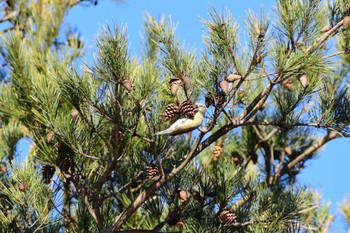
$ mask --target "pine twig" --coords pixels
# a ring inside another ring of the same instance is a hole
[[[250,225],[251,225],[255,222],[252,220],[245,222],[239,222],[227,224],[224,225],[227,226],[231,226],[238,227],[242,227]]]
[[[330,225],[333,220],[334,217],[333,216],[329,216],[327,219],[325,226],[322,232],[322,233],[326,233],[330,231],[328,231],[330,226]]]
[[[308,212],[314,210],[318,208],[318,204],[314,204],[316,205],[312,205],[312,206],[298,211],[297,213],[300,214]]]
[[[117,216],[111,229],[108,229],[111,233],[118,232],[120,227],[140,206],[152,196],[153,196],[155,192],[165,184],[169,182],[173,177],[186,167],[189,162],[198,154],[200,150],[198,149],[200,142],[204,135],[205,134],[201,132],[191,151],[185,156],[183,160],[179,161],[178,167],[176,166],[168,173],[166,173],[164,177],[160,177],[159,179],[155,181],[138,196],[128,207]]]
[[[0,19],[0,23],[2,23],[6,21],[12,20],[18,17],[19,13],[18,11],[14,11],[10,13],[1,18]]]
[[[293,160],[287,164],[287,166],[282,170],[282,174],[284,174],[286,171],[287,170],[291,169],[292,167],[301,161],[307,156],[311,154],[322,147],[324,144],[340,136],[339,135],[336,131],[332,131],[328,133],[327,134],[327,135],[311,146],[305,150]]]

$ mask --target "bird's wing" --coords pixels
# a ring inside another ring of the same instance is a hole
[[[182,118],[180,119],[179,119],[175,122],[172,124],[170,128],[172,129],[176,129],[177,128],[181,125],[183,125],[187,122],[185,121],[191,120],[186,118]]]

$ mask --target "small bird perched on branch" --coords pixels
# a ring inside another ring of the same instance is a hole
[[[174,123],[167,129],[156,133],[155,135],[157,135],[168,134],[173,136],[176,135],[186,133],[195,129],[201,125],[204,118],[204,115],[206,111],[206,107],[202,104],[200,103],[196,103],[195,106],[195,110],[196,112],[193,118],[194,119],[186,118],[182,118],[178,120]]]

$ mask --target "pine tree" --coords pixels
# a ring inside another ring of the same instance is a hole
[[[14,27],[2,37],[2,55],[8,68],[3,71],[0,95],[1,128],[0,225],[7,232],[57,232],[61,229],[67,232],[142,232],[146,231],[233,232],[327,232],[333,218],[326,204],[320,202],[320,195],[309,187],[303,187],[296,182],[298,175],[305,167],[305,163],[315,157],[319,149],[329,141],[349,135],[350,103],[347,75],[349,71],[350,32],[349,28],[350,2],[337,0],[323,3],[319,0],[277,0],[275,11],[269,14],[248,12],[244,29],[247,33],[248,44],[241,47],[238,24],[227,10],[221,13],[213,9],[209,11],[210,19],[202,21],[206,29],[203,39],[205,47],[199,55],[180,44],[171,21],[165,17],[158,21],[148,14],[144,26],[144,49],[140,58],[130,54],[126,29],[117,25],[104,27],[97,39],[97,53],[93,64],[86,64],[82,70],[74,66],[74,60],[83,56],[82,44],[78,36],[69,32],[65,42],[58,41],[63,15],[74,5],[82,1],[5,1],[17,15],[13,20]],[[193,117],[195,103],[203,101],[207,107],[206,118],[199,130],[176,136],[154,135],[181,117]],[[13,162],[17,156],[16,143],[21,137],[28,137],[33,141],[29,155],[20,166]],[[347,205],[341,211],[348,216]]]

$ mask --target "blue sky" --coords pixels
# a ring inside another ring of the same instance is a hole
[[[87,7],[79,6],[74,8],[66,17],[65,24],[75,26],[81,34],[87,48],[88,52],[86,59],[88,63],[92,62],[92,55],[95,50],[95,40],[101,28],[107,23],[111,25],[114,23],[127,26],[129,37],[131,53],[137,55],[140,51],[142,44],[141,36],[143,28],[143,21],[146,11],[157,19],[164,15],[170,15],[174,23],[178,22],[178,27],[177,31],[180,41],[184,40],[188,48],[196,48],[200,49],[202,45],[203,26],[200,21],[200,18],[208,19],[207,11],[213,6],[219,11],[227,8],[239,22],[243,21],[247,10],[251,9],[255,12],[260,12],[261,6],[264,6],[265,12],[270,12],[275,1],[269,0],[251,0],[247,1],[237,0],[217,0],[212,2],[201,0],[192,0],[188,1],[180,0],[173,1],[167,0],[160,1],[150,0],[128,0],[121,2],[110,0],[100,0],[96,7]],[[342,201],[346,194],[350,192],[350,171],[349,167],[350,161],[350,153],[349,151],[350,139],[336,139],[338,140],[328,143],[325,148],[320,151],[318,159],[314,160],[308,164],[308,168],[304,170],[299,178],[300,184],[309,185],[320,190],[323,194],[323,200],[332,202],[331,211],[337,213],[338,204]],[[341,232],[345,232],[346,226],[345,222],[342,218],[337,217],[332,229]],[[240,30],[244,34],[243,25]]]

